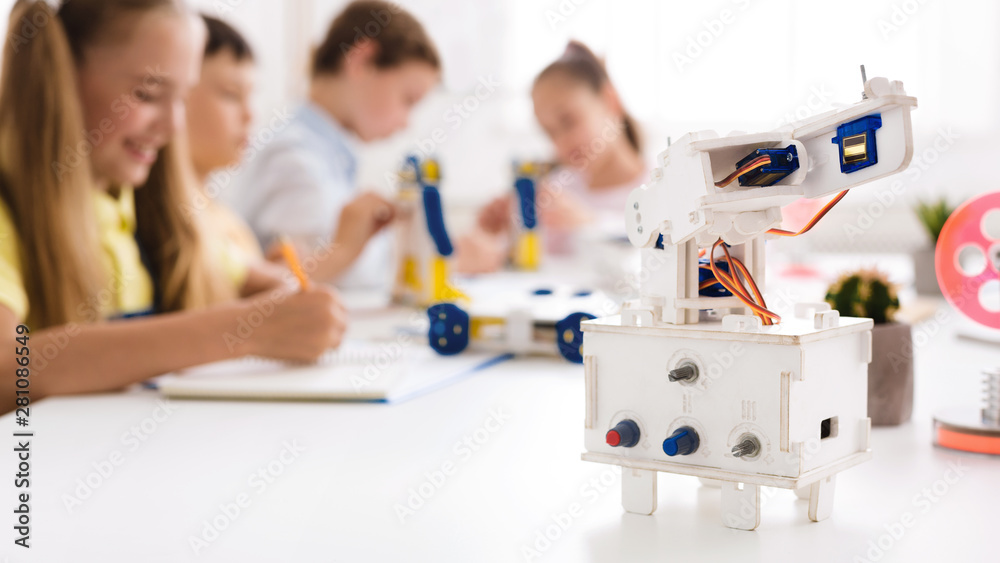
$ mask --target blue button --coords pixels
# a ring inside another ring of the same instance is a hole
[[[690,427],[686,426],[678,429],[669,437],[663,443],[663,451],[667,456],[688,455],[695,452],[699,446],[699,437],[696,431]]]

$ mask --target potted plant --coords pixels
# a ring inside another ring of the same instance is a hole
[[[825,300],[843,316],[872,318],[875,324],[872,333],[872,361],[869,365],[868,376],[868,413],[873,425],[880,426],[901,424],[909,420],[912,413],[914,382],[911,328],[907,323],[894,322],[894,315],[899,306],[896,288],[884,274],[873,268],[843,274],[829,289]]]
[[[920,200],[913,210],[927,232],[931,244],[913,252],[915,288],[919,295],[941,295],[935,271],[935,249],[938,237],[945,222],[954,210],[944,197],[934,200]]]

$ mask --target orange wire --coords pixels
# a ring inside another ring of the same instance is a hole
[[[712,246],[712,256],[709,260],[710,267],[718,282],[722,285],[747,306],[759,313],[762,309],[746,295],[743,290],[737,288],[736,284],[729,275],[721,271],[717,266],[713,258],[715,250],[721,242],[721,238]]]
[[[756,298],[756,301],[766,308],[766,304],[763,296],[758,286],[746,267],[739,259],[733,259],[743,278],[748,281]],[[772,324],[770,316],[768,319],[764,319],[766,324]]]
[[[729,264],[731,269],[735,266],[737,270],[744,279],[748,280],[757,302],[764,303],[764,299],[756,283],[743,263],[738,259],[732,257],[732,262]],[[716,279],[704,280],[699,285],[699,290],[705,289],[717,284],[722,284],[724,288],[726,285]],[[769,316],[762,317],[763,325],[769,325],[774,324]],[[741,288],[741,295],[749,298],[744,284],[740,282]],[[713,270],[708,266],[700,266],[700,269]],[[738,280],[734,281],[731,277],[727,280],[735,285]],[[741,296],[737,295],[738,299]]]
[[[809,231],[846,195],[848,190],[844,190],[832,199],[801,229],[797,232],[793,232],[781,229],[770,229],[766,233],[782,236],[792,237],[801,235]]]
[[[737,282],[731,277],[723,272],[717,267],[713,258],[717,247],[722,243],[721,237],[713,245],[711,255],[709,261],[709,265],[718,282],[721,284],[756,314],[760,317],[765,324],[772,324],[773,321],[780,321],[780,316],[767,309],[753,300],[742,286],[741,282],[737,287]],[[755,295],[760,296],[759,288],[757,288],[745,267],[737,260],[753,286]],[[724,247],[723,249],[729,262],[731,271],[735,271],[728,249]],[[763,303],[763,297],[760,298]]]
[[[722,247],[731,274],[724,273],[717,267],[714,257],[716,248],[723,242],[721,236],[712,246],[708,267],[715,276],[715,280],[707,280],[699,285],[699,289],[704,289],[719,282],[758,316],[764,325],[771,325],[780,321],[781,317],[766,308],[766,303],[760,290],[750,273],[743,263],[730,255],[727,245]],[[844,190],[831,199],[806,225],[797,232],[793,232],[782,229],[769,229],[767,233],[782,236],[793,237],[809,232],[848,192]],[[725,187],[741,175],[770,163],[770,156],[762,156],[741,167],[721,181],[714,184],[718,187]],[[699,258],[705,254],[705,248],[699,251]],[[749,295],[751,290],[754,298]]]
[[[722,180],[715,183],[716,187],[725,187],[731,183],[740,176],[758,168],[771,164],[771,157],[767,155],[764,155],[750,162],[741,168],[740,168]]]
[[[734,262],[742,280],[737,278],[735,281],[739,282],[746,295],[746,284],[749,284],[753,292],[755,298],[755,302],[759,304],[766,310],[766,302],[755,281],[743,263],[738,259],[732,258],[726,246],[722,246],[731,271],[734,271]],[[771,316],[761,316],[762,325],[769,326],[773,324]],[[779,320],[781,319],[775,315]]]
[[[733,262],[733,259],[728,249],[728,245],[723,244],[723,250],[730,272],[730,276],[734,284],[738,284],[743,295],[749,297],[750,295],[741,271],[737,269]],[[759,305],[766,310],[766,304],[764,304],[758,290],[754,296],[753,300],[755,304]],[[757,313],[762,320],[762,324],[769,325],[769,319]]]

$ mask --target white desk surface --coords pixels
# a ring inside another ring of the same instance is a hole
[[[0,562],[304,561],[611,562],[652,561],[901,561],[998,561],[992,535],[1000,532],[1000,458],[937,449],[931,446],[931,414],[940,407],[978,401],[981,368],[1000,361],[1000,347],[954,339],[954,321],[935,331],[930,323],[915,327],[917,367],[916,403],[912,423],[872,431],[874,459],[839,475],[833,517],[817,524],[807,520],[807,503],[786,490],[766,489],[760,529],[750,533],[721,526],[719,490],[702,487],[695,478],[660,474],[658,511],[652,516],[627,515],[620,507],[619,475],[610,467],[582,461],[583,369],[556,360],[516,360],[404,404],[277,403],[173,401],[173,412],[132,452],[121,436],[153,414],[159,398],[153,391],[48,399],[32,407],[31,508],[31,551],[13,545],[14,437],[6,438],[3,538]],[[66,497],[117,449],[124,461],[72,513],[63,505]],[[216,516],[227,528],[197,556],[188,542]],[[402,523],[395,509],[423,484],[429,499]],[[218,505],[233,502],[242,492],[250,502],[233,521],[226,522]],[[282,472],[263,490],[247,479],[267,465]],[[305,448],[291,464],[281,465],[280,454],[288,440]],[[476,434],[482,443],[474,453],[455,449],[455,444]],[[453,471],[436,487],[426,477],[451,462]],[[17,429],[11,414],[0,418],[5,433]],[[502,424],[485,424],[493,412],[508,417]],[[961,478],[947,471],[954,464],[963,470]],[[537,541],[546,532],[557,539]],[[885,554],[872,549],[881,542]]]

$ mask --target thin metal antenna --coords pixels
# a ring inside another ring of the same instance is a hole
[[[868,99],[866,93],[864,89],[864,86],[867,82],[867,78],[866,74],[865,65],[861,63],[860,68],[862,79],[863,86],[862,97],[864,99]]]

